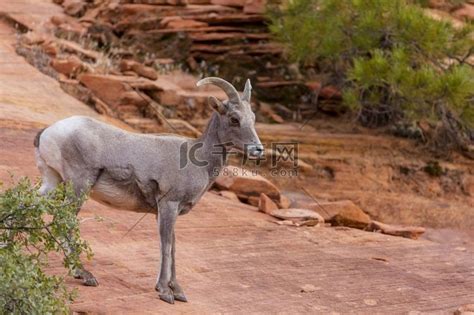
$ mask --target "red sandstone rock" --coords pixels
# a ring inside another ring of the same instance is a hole
[[[151,67],[149,67],[139,63],[137,63],[132,66],[132,70],[141,76],[149,79],[154,81],[155,80],[158,78],[158,74],[157,74],[156,70]]]
[[[119,105],[123,93],[129,89],[124,85],[122,81],[118,80],[115,76],[100,75],[90,74],[84,74],[79,77],[80,82],[90,89],[94,94],[109,105],[111,106],[115,106]]]
[[[148,103],[148,101],[139,95],[136,91],[131,90],[129,91],[123,92],[121,95],[120,103],[123,104],[128,104],[133,105],[139,107],[145,107]]]
[[[189,123],[183,120],[179,119],[167,119],[168,124],[164,124],[164,127],[167,128],[167,132],[173,133],[177,133],[180,135],[182,135],[196,138],[200,136],[201,132],[194,127]],[[174,127],[172,127],[168,126],[170,125]]]
[[[261,114],[267,117],[272,121],[270,122],[283,123],[284,123],[284,119],[273,110],[270,105],[266,103],[260,102],[259,111]]]
[[[29,31],[29,32],[21,36],[21,40],[24,44],[29,45],[36,45],[44,43],[46,39],[45,37],[47,37],[45,35],[37,32]]]
[[[399,236],[407,238],[416,239],[426,231],[423,227],[407,226],[402,226],[385,224],[377,221],[372,221],[369,226],[368,229],[372,231],[380,231],[381,233],[395,236]]]
[[[342,95],[339,89],[338,89],[334,86],[328,85],[330,86],[325,86],[321,88],[321,83],[316,81],[310,81],[305,84],[308,88],[314,91],[318,90],[320,89],[319,93],[319,97],[325,99],[335,99],[339,100],[342,99]]]
[[[157,72],[153,69],[133,60],[131,60],[125,59],[120,62],[119,66],[121,71],[124,72],[128,71],[132,71],[141,76],[147,78],[151,80],[155,80],[159,77],[158,76]]]
[[[212,5],[213,4],[227,6],[244,7],[245,3],[245,0],[211,0]]]
[[[252,206],[257,207],[258,207],[258,206],[260,199],[259,197],[255,196],[250,196],[243,200],[248,204]]]
[[[66,22],[66,16],[60,15],[55,15],[50,18],[51,23],[52,23],[57,26],[61,24]]]
[[[474,4],[471,4],[465,3],[462,8],[459,9],[453,12],[452,15],[460,19],[464,19],[465,20],[470,21],[474,20]]]
[[[472,175],[467,175],[466,173],[465,177],[466,176],[462,181],[462,189],[464,193],[470,196],[473,196],[474,198],[474,176]]]
[[[277,218],[284,220],[299,220],[303,221],[308,220],[316,220],[320,222],[320,223],[324,223],[324,218],[318,213],[314,211],[307,209],[303,209],[292,208],[288,209],[282,209],[272,210],[271,215]]]
[[[220,191],[219,194],[225,198],[231,200],[235,201],[240,202],[240,201],[237,195],[234,193],[230,191]]]
[[[109,75],[87,74],[83,74],[79,76],[79,81],[92,91],[92,93],[113,108],[115,108],[120,105],[134,105],[140,107],[146,105],[147,101],[132,89],[136,83],[140,83],[140,79],[135,79],[132,77]]]
[[[76,54],[81,55],[95,61],[101,57],[101,54],[95,51],[86,49],[81,46],[77,43],[70,41],[62,39],[58,40],[57,41],[58,45],[64,50],[68,52]]]
[[[262,193],[261,192],[258,204],[259,211],[260,211],[267,214],[271,214],[273,210],[277,210],[279,208],[278,207],[273,200],[269,198],[266,194]]]
[[[50,56],[55,57],[58,53],[58,49],[57,44],[53,41],[48,41],[44,43],[43,43],[42,47],[45,53],[49,55]]]
[[[261,14],[265,13],[266,5],[266,0],[246,0],[245,3],[245,5],[243,11],[244,13],[255,14]]]
[[[173,5],[186,5],[188,1],[184,0],[121,0],[121,3],[131,3],[135,4],[152,5],[168,5],[166,4]]]
[[[326,221],[331,223],[334,225],[351,227],[356,228],[363,229],[367,228],[371,221],[370,217],[351,201],[349,200],[341,200],[343,201],[327,202],[314,203],[306,204],[305,206],[321,214]]]
[[[205,22],[201,22],[189,19],[183,19],[179,17],[171,17],[169,18],[164,18],[161,23],[165,28],[175,29],[188,28],[196,28],[205,27],[209,25]]]
[[[62,59],[54,59],[51,61],[51,65],[53,69],[54,69],[59,73],[63,74],[67,77],[73,77],[79,73],[87,69],[87,68],[81,60],[80,58],[74,55],[72,55]]]
[[[209,0],[188,0],[188,4],[196,4],[200,5],[205,4],[211,4],[211,1]]]
[[[228,166],[223,169],[218,177],[217,176],[216,183],[217,187],[223,190],[229,190],[234,192],[239,196],[247,197],[253,196],[258,198],[262,192],[272,199],[277,200],[280,198],[280,192],[275,185],[263,177],[251,171],[234,166]]]
[[[249,39],[260,40],[269,39],[269,34],[261,33],[253,33],[231,32],[211,32],[207,31],[207,32],[192,33],[188,37],[194,41],[198,41],[202,42],[211,41],[236,40]]]
[[[455,310],[453,314],[456,315],[473,315],[474,313],[474,304],[466,304],[462,306],[461,306]]]
[[[83,16],[87,8],[85,3],[81,0],[66,0],[64,1],[63,1],[62,5],[66,14],[71,16],[78,17]]]
[[[280,195],[280,199],[278,203],[279,208],[283,209],[287,209],[290,208],[292,202],[291,201],[289,198],[282,194]]]

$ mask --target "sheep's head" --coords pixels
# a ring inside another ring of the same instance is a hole
[[[241,97],[234,86],[228,82],[218,77],[208,77],[197,82],[197,86],[208,84],[213,84],[221,88],[228,95],[228,100],[221,101],[211,95],[207,100],[211,106],[219,115],[219,128],[218,132],[220,141],[224,143],[231,143],[231,147],[254,157],[261,157],[264,152],[263,147],[257,134],[255,128],[255,115],[252,111],[250,103],[251,93],[251,87],[250,80],[247,80]]]

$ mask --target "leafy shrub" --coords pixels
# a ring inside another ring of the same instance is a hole
[[[430,140],[438,148],[465,149],[469,142],[469,134],[474,127],[474,74],[473,65],[469,63],[469,57],[474,53],[473,26],[468,25],[459,30],[447,22],[434,20],[426,15],[420,6],[404,0],[291,0],[283,9],[273,10],[270,14],[272,31],[278,39],[287,45],[290,57],[308,66],[317,67],[319,71],[328,74],[328,82],[336,85],[343,90],[344,103],[355,112],[362,123],[368,126],[383,126],[400,120],[409,121],[426,120],[436,130]]]
[[[28,179],[22,179],[16,186],[0,193],[0,314],[36,314],[69,313],[67,304],[74,296],[74,292],[67,290],[62,278],[45,274],[43,270],[48,264],[46,255],[51,252],[59,252],[64,254],[64,265],[72,272],[73,268],[80,267],[79,257],[83,252],[90,256],[91,252],[86,243],[80,240],[78,222],[76,216],[77,210],[84,200],[84,196],[77,199],[71,185],[61,185],[47,196],[39,196],[36,186],[32,186]],[[65,240],[70,246],[66,249]]]

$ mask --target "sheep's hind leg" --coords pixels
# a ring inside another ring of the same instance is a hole
[[[38,151],[36,153],[36,160],[38,168],[41,174],[42,182],[41,186],[38,191],[40,195],[46,195],[50,192],[54,190],[62,181],[60,174],[55,170],[49,166],[47,164],[44,159],[40,155]]]
[[[66,176],[66,180],[71,182],[76,195],[78,197],[83,193],[87,192],[90,187],[96,180],[99,173],[95,174],[86,174],[69,170],[66,170],[66,174],[68,174],[71,176]],[[73,269],[73,274],[74,278],[83,280],[83,284],[86,286],[98,286],[99,284],[97,280],[91,272],[82,267],[82,262],[80,267]],[[69,253],[73,253],[73,250],[68,241],[66,241],[67,247]],[[76,214],[80,212],[81,206],[79,206]],[[73,240],[73,236],[71,234],[68,239]],[[80,176],[73,176],[76,174],[80,174]]]

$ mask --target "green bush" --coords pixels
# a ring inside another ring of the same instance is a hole
[[[51,252],[59,252],[64,255],[64,264],[71,273],[74,268],[82,266],[78,257],[85,252],[89,257],[92,253],[86,243],[80,240],[78,222],[76,216],[78,207],[82,204],[84,197],[76,198],[71,185],[61,185],[47,196],[40,196],[37,191],[37,187],[31,185],[28,179],[22,179],[16,186],[0,193],[0,314],[38,314],[69,313],[67,304],[74,296],[74,292],[66,289],[62,277],[45,274],[43,270],[48,264],[46,255]],[[69,250],[64,246],[67,239],[69,243]]]
[[[292,58],[307,66],[316,67],[318,71],[328,75],[327,82],[342,88],[344,104],[353,110],[365,126],[380,126],[399,121],[413,121],[426,120],[436,129],[431,140],[440,148],[465,148],[469,142],[469,134],[474,127],[474,69],[467,59],[474,53],[473,26],[468,25],[461,29],[457,29],[447,22],[437,21],[427,16],[420,6],[404,0],[291,0],[281,9],[271,11],[270,16],[272,22],[270,28],[279,40],[285,43]]]

